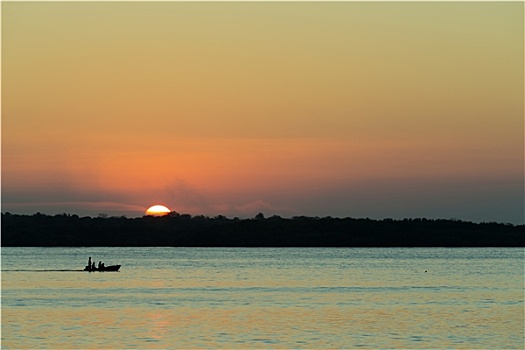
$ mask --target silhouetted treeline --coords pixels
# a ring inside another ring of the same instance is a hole
[[[314,217],[302,217],[285,218],[274,216],[266,218],[261,213],[252,219],[227,218],[223,216],[210,217],[173,213],[163,217],[145,216],[141,218],[109,217],[102,215],[96,218],[65,214],[51,216],[38,213],[33,215],[20,215],[5,213],[2,217],[1,246],[37,246],[41,247],[62,246],[163,246],[186,247],[525,247],[525,226],[496,223],[475,223],[457,220],[406,219],[402,220],[385,219],[379,220],[350,218]]]

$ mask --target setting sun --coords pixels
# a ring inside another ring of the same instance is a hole
[[[160,205],[154,205],[147,209],[145,213],[146,215],[157,216],[163,216],[171,212],[167,207]]]

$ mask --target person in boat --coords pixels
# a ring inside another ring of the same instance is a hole
[[[90,256],[88,260],[87,270],[90,271],[91,271],[92,267],[91,258]]]
[[[93,262],[91,266],[91,271],[96,271],[95,262]]]
[[[98,270],[103,270],[105,266],[103,262],[99,261],[98,266]]]

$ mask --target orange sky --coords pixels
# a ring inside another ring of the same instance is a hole
[[[209,215],[252,216],[261,211],[267,214],[372,217],[433,217],[523,223],[523,96],[523,3],[438,3],[384,2],[302,3],[227,2],[211,3],[164,2],[148,3],[2,2],[2,211],[17,213],[71,213],[139,216],[152,204],[163,204],[175,211]]]

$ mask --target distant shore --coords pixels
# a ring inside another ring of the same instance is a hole
[[[491,222],[487,223],[476,223],[458,220],[421,218],[397,220],[391,219],[377,220],[357,218],[309,217],[302,216],[290,218],[275,216],[267,218],[260,214],[250,219],[229,218],[222,216],[211,217],[201,216],[194,216],[172,212],[168,215],[161,217],[146,216],[139,218],[114,217],[100,216],[94,218],[68,214],[52,215],[39,214],[25,215],[2,213],[1,234],[1,246],[63,247],[68,246],[127,246],[220,247],[525,247],[525,225],[516,225]]]

